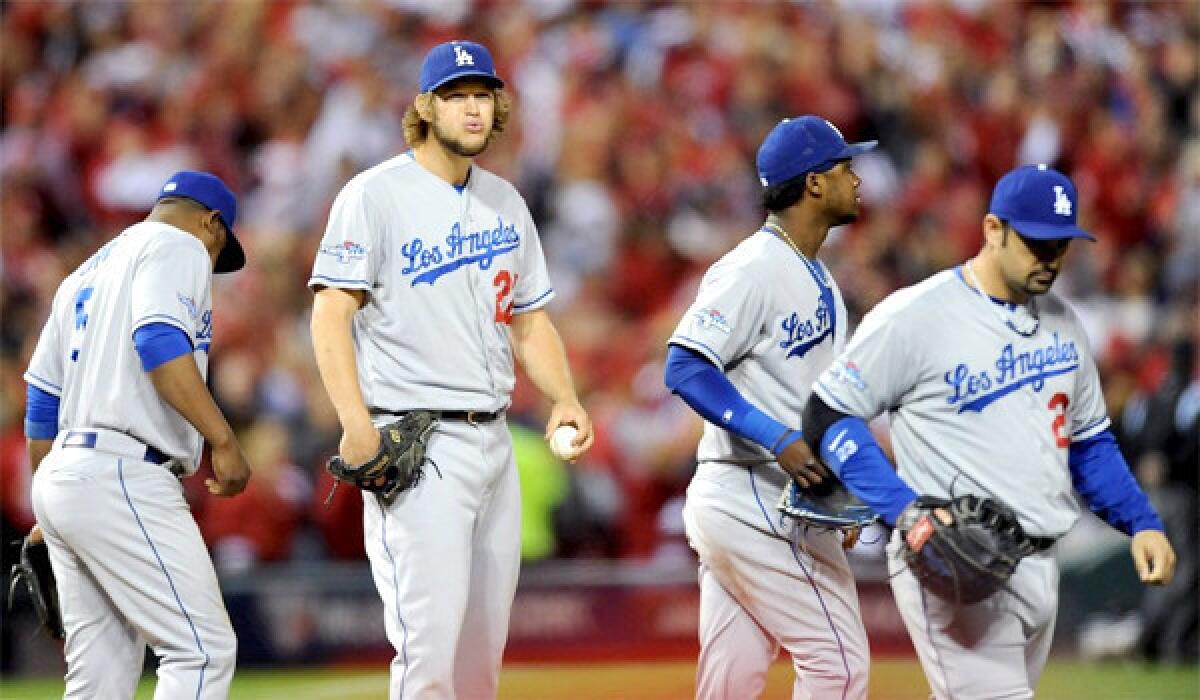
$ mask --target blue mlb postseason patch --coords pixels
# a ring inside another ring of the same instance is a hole
[[[319,253],[325,255],[336,257],[340,263],[344,264],[365,258],[368,251],[369,250],[367,246],[350,241],[345,241],[339,244],[324,245],[319,248]]]
[[[731,326],[727,318],[717,309],[713,308],[709,309],[705,309],[695,312],[694,316],[696,325],[704,329],[712,329],[728,335],[731,331]]]
[[[849,385],[860,391],[865,391],[867,388],[867,384],[863,378],[858,367],[852,360],[848,360],[840,363],[835,363],[830,369],[831,377],[840,383]]]

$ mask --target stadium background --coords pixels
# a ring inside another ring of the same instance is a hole
[[[979,245],[979,221],[994,179],[1018,162],[1050,162],[1075,177],[1082,222],[1101,242],[1074,246],[1058,287],[1082,314],[1098,356],[1116,434],[1138,477],[1166,518],[1182,562],[1173,587],[1145,594],[1135,582],[1124,539],[1087,518],[1060,547],[1065,571],[1056,658],[1150,660],[1149,677],[1178,677],[1185,697],[1196,697],[1196,520],[1200,313],[1200,4],[1194,0],[1019,2],[975,0],[819,0],[788,2],[590,2],[583,0],[376,0],[321,3],[249,0],[9,1],[0,4],[0,514],[6,540],[31,525],[22,427],[25,365],[57,283],[101,243],[145,214],[160,183],[176,168],[216,171],[240,193],[239,236],[249,252],[248,269],[217,282],[211,385],[242,437],[257,472],[244,496],[228,501],[205,498],[195,478],[190,500],[216,560],[239,635],[244,665],[319,667],[355,659],[382,666],[388,653],[362,552],[357,494],[343,488],[324,509],[329,482],[321,467],[339,435],[310,354],[306,281],[331,199],[347,177],[404,149],[400,124],[425,49],[448,38],[473,38],[490,46],[517,102],[515,122],[481,162],[519,186],[537,220],[559,296],[550,308],[567,343],[581,396],[597,422],[598,446],[577,466],[559,464],[539,441],[544,407],[523,383],[511,408],[525,495],[524,568],[508,654],[517,669],[528,663],[687,659],[694,653],[695,574],[678,515],[700,423],[661,383],[663,344],[708,264],[762,221],[752,155],[763,135],[784,115],[818,112],[853,139],[879,138],[882,149],[859,160],[865,216],[836,234],[822,253],[838,277],[854,320],[892,290],[966,259]],[[918,675],[880,574],[878,532],[853,552],[875,655]],[[15,677],[62,673],[55,647],[30,637],[30,612],[20,606],[0,624],[0,662],[9,691]],[[1120,684],[1097,667],[1064,665],[1064,677],[1108,683],[1087,697],[1118,697]],[[690,669],[664,665],[684,685],[643,697],[686,697]],[[510,697],[580,697],[555,690],[516,691],[508,671]],[[566,684],[601,683],[602,667],[584,667]],[[1138,698],[1177,697],[1144,684]],[[277,675],[267,685],[304,698]]]

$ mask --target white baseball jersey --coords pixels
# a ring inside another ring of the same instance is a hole
[[[161,222],[142,222],[131,226],[107,244],[63,281],[54,298],[51,313],[31,359],[25,381],[60,398],[59,429],[102,428],[122,432],[184,463],[186,473],[193,473],[199,463],[202,439],[196,429],[160,398],[142,365],[132,337],[135,330],[152,323],[165,323],[181,329],[190,339],[201,375],[206,376],[212,333],[211,290],[212,262],[202,242],[193,235]]]
[[[1069,443],[1094,436],[1110,426],[1098,375],[1082,326],[1072,310],[1053,292],[1033,299],[1039,324],[1033,333],[1023,337],[1006,323],[1009,311],[966,284],[961,267],[939,273],[925,281],[892,294],[866,316],[842,356],[821,376],[814,390],[831,408],[868,419],[889,410],[894,450],[900,476],[918,493],[943,497],[972,493],[997,498],[1015,509],[1026,531],[1037,536],[1060,536],[1068,530],[1079,515],[1067,462]]]
[[[768,415],[789,426],[798,428],[812,383],[841,350],[845,340],[846,310],[840,291],[822,262],[800,259],[787,243],[766,231],[760,231],[741,242],[706,272],[695,300],[667,342],[696,350],[722,369],[744,398]],[[775,461],[766,449],[707,422],[697,452],[697,460],[745,464]]]
[[[688,488],[684,514],[687,535],[700,560],[701,608],[699,618],[701,649],[697,667],[697,698],[758,697],[768,668],[782,647],[792,658],[803,697],[865,698],[870,654],[851,572],[838,534],[817,528],[804,528],[782,518],[773,508],[789,478],[766,449],[707,422],[697,452],[698,468]],[[836,284],[822,263],[801,258],[787,243],[762,229],[739,244],[707,271],[696,298],[668,342],[697,351],[719,366],[746,400],[785,425],[798,429],[812,383],[841,350],[845,340],[846,310]]]
[[[408,152],[359,174],[342,189],[335,201],[308,286],[324,286],[369,291],[367,304],[354,317],[354,331],[360,384],[368,407],[384,409],[498,410],[507,406],[515,381],[509,331],[512,315],[540,308],[553,298],[539,237],[524,200],[510,183],[475,165],[462,192],[418,164]]]

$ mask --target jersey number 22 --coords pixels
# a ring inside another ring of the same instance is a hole
[[[499,270],[494,277],[493,283],[496,288],[495,322],[511,325],[514,305],[515,286],[518,275],[506,270]]]

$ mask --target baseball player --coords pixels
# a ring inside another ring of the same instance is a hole
[[[854,221],[859,214],[858,179],[850,159],[876,146],[875,142],[848,144],[833,124],[815,115],[781,121],[767,136],[756,155],[768,216],[762,227],[714,264],[705,274],[695,300],[669,339],[665,384],[707,420],[697,452],[698,469],[687,491],[684,515],[688,540],[699,555],[701,649],[697,674],[698,699],[757,698],[781,644],[792,657],[796,675],[795,698],[865,698],[869,653],[852,574],[838,533],[802,527],[777,516],[774,506],[790,477],[809,487],[825,476],[802,437],[800,418],[813,380],[840,352],[846,336],[846,309],[838,287],[816,255],[831,227]]]
[[[451,41],[432,48],[423,60],[418,93],[403,120],[411,150],[357,175],[337,195],[308,285],[315,291],[312,332],[318,368],[343,429],[339,453],[348,464],[363,464],[375,455],[381,443],[377,428],[410,410],[433,410],[439,421],[427,444],[428,474],[389,504],[364,490],[365,543],[376,586],[384,604],[386,631],[396,653],[391,665],[390,698],[494,698],[519,567],[520,515],[518,476],[504,416],[514,384],[514,353],[535,385],[553,402],[546,437],[563,424],[576,427],[576,457],[593,443],[591,422],[576,396],[561,340],[544,308],[553,295],[539,238],[525,202],[511,184],[472,163],[507,122],[511,107],[487,48],[470,41]]]
[[[232,228],[236,213],[235,197],[219,179],[207,173],[183,171],[169,178],[147,219],[121,232],[62,282],[25,376],[28,387],[26,431],[34,474],[31,502],[56,576],[66,638],[66,698],[132,698],[148,644],[160,659],[156,698],[225,698],[233,676],[236,644],[209,555],[184,497],[180,479],[196,471],[204,439],[211,445],[214,477],[205,482],[213,495],[234,496],[244,489],[251,470],[235,436],[204,384],[212,333],[211,275],[239,270],[246,260]]]
[[[1131,554],[1142,582],[1159,586],[1171,580],[1175,559],[1161,522],[1132,477],[1111,433],[1097,371],[1081,323],[1069,306],[1050,291],[1072,238],[1095,239],[1076,225],[1076,189],[1065,175],[1041,165],[1017,167],[998,181],[982,225],[984,244],[975,258],[888,297],[866,316],[843,355],[819,378],[804,414],[807,440],[849,487],[894,525],[918,495],[953,499],[967,494],[996,500],[1012,508],[1034,551],[1022,559],[1004,588],[978,603],[952,603],[925,590],[902,563],[903,548],[911,546],[896,530],[888,548],[894,595],[936,698],[1031,698],[1049,651],[1057,610],[1059,572],[1051,548],[1080,515],[1073,488],[1097,515],[1132,537]],[[863,421],[888,410],[899,476],[894,472]]]

